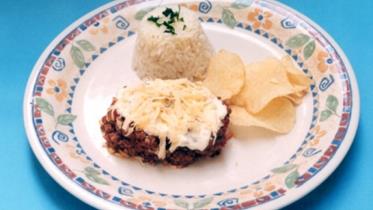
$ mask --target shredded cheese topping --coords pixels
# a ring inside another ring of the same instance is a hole
[[[125,117],[124,129],[128,129],[130,122],[134,122],[135,126],[142,129],[148,134],[158,136],[160,140],[160,144],[158,154],[159,158],[165,158],[166,152],[166,137],[170,142],[171,146],[169,150],[172,152],[178,147],[185,146],[192,150],[198,150],[202,151],[208,146],[210,139],[215,140],[217,132],[222,125],[222,119],[227,115],[227,108],[223,103],[206,88],[199,83],[193,83],[186,79],[170,80],[158,80],[148,81],[136,87],[125,87],[119,91],[116,102],[113,106],[121,115]]]

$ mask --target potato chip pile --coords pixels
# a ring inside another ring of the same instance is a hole
[[[285,57],[280,60],[271,58],[255,63],[245,65],[237,54],[232,53],[225,50],[221,50],[211,59],[206,77],[203,84],[211,90],[215,95],[228,102],[232,110],[230,119],[233,125],[242,126],[251,126],[262,127],[280,133],[287,133],[291,131],[295,123],[295,105],[300,104],[303,97],[307,94],[311,80],[302,72],[296,68],[292,62],[290,57]]]

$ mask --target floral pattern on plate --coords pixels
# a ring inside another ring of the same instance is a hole
[[[313,177],[327,165],[342,143],[349,126],[352,107],[352,91],[348,74],[345,65],[335,49],[319,32],[304,20],[271,1],[260,1],[238,0],[230,3],[206,1],[182,3],[181,5],[197,12],[200,17],[200,21],[206,24],[219,24],[220,26],[255,34],[271,42],[290,56],[307,75],[314,81],[310,88],[313,104],[313,115],[309,130],[299,148],[285,163],[274,168],[261,179],[227,191],[210,194],[202,194],[195,195],[183,194],[177,195],[151,191],[127,182],[116,177],[95,162],[93,157],[89,156],[79,142],[74,121],[80,116],[72,111],[75,90],[91,64],[101,55],[120,42],[125,42],[127,38],[133,35],[138,23],[153,8],[142,5],[143,0],[131,0],[117,3],[113,6],[94,15],[83,22],[56,45],[39,70],[37,78],[33,84],[33,124],[39,140],[45,152],[56,167],[80,187],[91,193],[112,203],[134,209],[203,209],[246,208],[261,205],[286,195],[290,191],[301,186]],[[129,7],[138,4],[145,6],[132,13]]]

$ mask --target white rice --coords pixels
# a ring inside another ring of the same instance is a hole
[[[160,7],[147,14],[143,19],[138,30],[138,35],[134,55],[133,66],[138,75],[142,79],[170,79],[187,78],[192,81],[201,80],[204,78],[210,59],[213,53],[213,49],[206,36],[195,13],[183,7],[180,8],[180,17],[183,17],[184,22],[179,21],[174,26],[176,34],[165,33],[166,27],[164,26],[157,27],[155,23],[147,20],[149,16],[164,17],[162,13],[167,7]],[[178,7],[172,5],[171,9],[178,11]]]

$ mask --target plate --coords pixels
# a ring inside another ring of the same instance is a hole
[[[223,209],[227,207],[238,209],[253,207],[268,209],[281,208],[302,197],[316,187],[332,173],[342,160],[353,141],[359,118],[359,92],[352,68],[343,52],[328,34],[306,17],[280,3],[266,0],[254,1],[245,0],[233,1],[163,1],[162,4],[177,4],[195,11],[215,49],[226,49],[240,54],[247,63],[270,57],[279,58],[288,54],[298,66],[312,81],[309,93],[297,110],[297,120],[294,129],[288,135],[277,135],[261,129],[238,129],[236,137],[230,141],[219,157],[200,161],[186,168],[180,169],[164,166],[154,166],[142,164],[136,161],[114,157],[107,152],[99,127],[99,120],[104,114],[117,90],[124,85],[133,85],[140,81],[131,67],[132,53],[136,37],[136,29],[141,18],[154,7],[160,5],[158,1],[129,0],[112,2],[88,14],[71,25],[54,40],[43,53],[33,69],[26,89],[24,103],[24,120],[29,142],[35,154],[48,173],[64,188],[85,202],[100,209]]]

